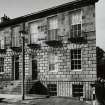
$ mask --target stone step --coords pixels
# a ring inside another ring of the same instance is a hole
[[[3,85],[4,85],[3,88],[0,89],[0,93],[5,94],[21,94],[21,92],[22,88],[21,90],[22,86],[21,88],[22,84],[21,81],[4,81],[6,82],[2,81],[4,82]],[[30,89],[32,88],[34,84],[38,82],[38,80],[26,80],[24,84],[25,84],[25,93],[29,93]]]

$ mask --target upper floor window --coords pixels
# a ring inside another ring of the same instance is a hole
[[[49,57],[49,71],[57,71],[58,70],[58,66],[57,61],[58,63],[58,59],[57,55],[53,54],[50,54]]]
[[[20,35],[19,30],[20,32],[20,26],[16,26],[12,28],[12,46],[19,47],[21,42],[20,41]]]
[[[81,49],[75,49],[71,50],[71,70],[80,70],[81,68]]]
[[[53,17],[48,18],[48,24],[49,30],[58,29],[58,21],[57,16],[53,16]]]
[[[8,29],[7,27],[6,31],[5,29],[3,33],[4,35],[5,47],[12,45],[11,44],[11,32],[10,28]]]
[[[5,38],[1,38],[0,41],[0,49],[4,49],[5,48],[4,39]]]
[[[0,49],[4,49],[5,47],[5,43],[4,32],[2,31],[0,31]]]
[[[39,30],[40,26],[40,22],[33,22],[31,23],[30,24],[30,42],[33,43],[37,43],[39,35],[41,34],[39,34],[40,32],[40,28]]]
[[[4,58],[0,57],[0,72],[4,72]]]
[[[11,33],[10,29],[8,30],[9,29],[5,30],[5,29],[2,31],[0,31],[0,49],[4,49],[8,47],[6,46],[10,46],[11,42]]]
[[[53,17],[48,18],[48,38],[49,40],[54,39],[58,38],[57,37],[58,31],[58,21],[57,16],[53,16]]]
[[[70,33],[72,34],[70,34],[72,38],[81,37],[82,36],[81,32],[81,28],[82,24],[81,26],[82,18],[82,12],[78,10],[79,11],[74,11],[71,15],[71,29]]]

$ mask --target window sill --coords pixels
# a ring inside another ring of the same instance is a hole
[[[52,71],[49,70],[50,73],[55,73],[59,71],[57,70],[50,70]]]
[[[76,72],[81,71],[82,71],[82,69],[74,69],[70,71],[78,71]]]

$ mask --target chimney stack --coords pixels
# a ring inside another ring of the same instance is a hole
[[[3,18],[2,16],[1,18],[1,22],[6,22],[10,20],[11,19],[4,14]]]

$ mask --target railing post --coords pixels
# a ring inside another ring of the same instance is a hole
[[[24,41],[24,37],[22,37],[22,43],[23,41],[22,46],[22,58],[23,56],[22,61],[22,67],[23,71],[22,76],[22,100],[26,99],[25,98],[24,86],[25,74],[25,60],[24,62],[25,58],[25,54],[24,47],[25,42]]]
[[[24,50],[25,46],[25,36],[26,32],[23,30],[19,32],[21,33],[20,34],[22,38],[22,100],[26,99],[25,98],[25,90],[24,92],[25,83],[24,85],[25,79],[25,48]]]

